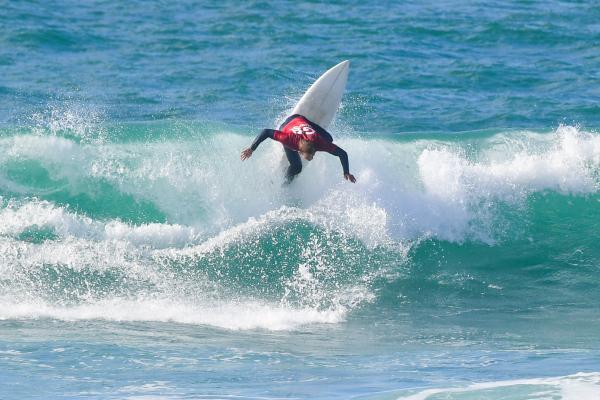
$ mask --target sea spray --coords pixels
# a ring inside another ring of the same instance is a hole
[[[436,135],[417,139],[389,138],[344,138],[339,141],[352,155],[351,164],[360,182],[355,186],[341,180],[335,158],[318,156],[290,188],[280,186],[282,150],[272,142],[245,163],[239,162],[237,152],[250,138],[218,130],[208,137],[171,141],[165,137],[143,143],[113,141],[97,142],[78,141],[61,131],[9,136],[0,139],[3,188],[1,239],[3,318],[52,316],[56,318],[177,321],[240,328],[289,329],[313,322],[338,322],[371,303],[386,301],[389,290],[398,290],[409,301],[418,301],[406,283],[426,265],[423,250],[438,241],[445,258],[452,258],[452,243],[504,247],[537,237],[535,212],[550,198],[564,208],[574,201],[592,203],[597,196],[600,161],[600,141],[597,134],[564,125],[549,133],[522,132],[473,134],[463,141]],[[436,279],[436,285],[485,286],[489,292],[506,284],[465,272],[466,281],[441,270],[430,278],[427,274],[417,279]],[[230,319],[216,316],[228,311]]]

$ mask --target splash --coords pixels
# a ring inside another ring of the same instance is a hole
[[[212,134],[133,142],[80,140],[53,130],[0,137],[0,221],[0,278],[1,318],[37,318],[147,320],[208,324],[230,329],[295,329],[309,323],[339,323],[357,310],[378,299],[380,288],[406,266],[415,248],[428,239],[461,244],[467,242],[499,245],[525,222],[532,197],[555,193],[565,205],[570,197],[583,198],[599,194],[600,140],[597,134],[564,125],[551,133],[518,132],[472,135],[465,138],[425,137],[419,139],[343,138],[338,142],[351,156],[351,167],[360,182],[353,186],[341,179],[341,169],[334,157],[318,156],[290,187],[281,187],[282,151],[276,143],[265,143],[249,161],[240,163],[237,151],[247,145],[250,138],[216,129]]]

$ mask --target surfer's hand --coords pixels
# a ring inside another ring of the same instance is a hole
[[[240,157],[242,161],[246,160],[246,159],[250,158],[253,152],[254,151],[250,148],[246,148],[248,149],[243,150]]]
[[[347,180],[348,180],[353,183],[357,182],[356,181],[356,178],[351,174],[347,173],[349,174],[344,174],[344,178]]]

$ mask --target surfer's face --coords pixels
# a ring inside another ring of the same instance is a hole
[[[301,157],[308,161],[310,161],[312,160],[314,155],[313,153],[305,152],[300,152]]]

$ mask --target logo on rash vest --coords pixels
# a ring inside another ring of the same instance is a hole
[[[316,133],[314,129],[309,125],[305,123],[302,123],[302,124],[292,127],[291,130],[294,134],[300,135],[304,134],[307,135],[311,135]]]

